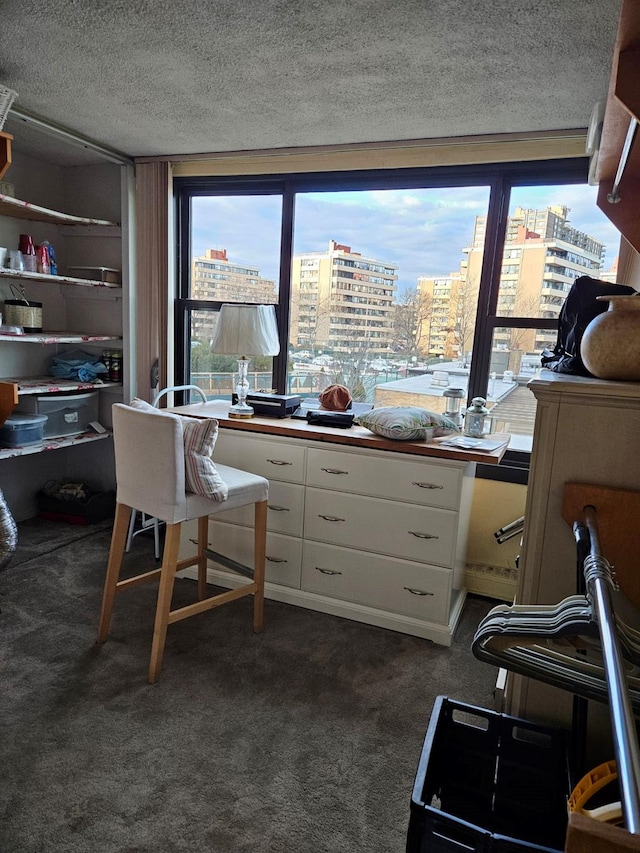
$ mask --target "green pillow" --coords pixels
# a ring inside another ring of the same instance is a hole
[[[434,437],[446,436],[460,431],[459,427],[445,415],[417,407],[388,406],[373,409],[354,418],[355,422],[376,434],[392,440],[429,440]]]

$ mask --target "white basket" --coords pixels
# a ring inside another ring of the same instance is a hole
[[[9,111],[14,101],[17,96],[16,92],[0,84],[0,131],[2,130]]]

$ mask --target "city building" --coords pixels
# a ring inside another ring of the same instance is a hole
[[[561,204],[538,210],[518,207],[508,221],[503,257],[497,313],[506,317],[538,317],[557,320],[566,295],[575,279],[583,275],[599,276],[605,249],[604,244],[589,235],[570,226],[568,219],[569,209]],[[546,347],[553,347],[558,333],[554,330],[519,329],[506,326],[495,329],[493,349],[515,353],[539,352]],[[466,289],[476,292],[481,270],[486,222],[486,216],[476,217],[472,246],[462,249],[466,256]],[[471,341],[465,339],[465,349],[470,349]],[[509,363],[510,369],[517,369],[517,364]],[[470,326],[469,337],[474,329]]]
[[[584,274],[602,278],[601,265],[605,250],[603,243],[569,225],[567,206],[555,205],[539,210],[518,207],[508,221],[503,257],[497,312],[506,318],[515,317],[557,319],[566,296],[574,280]],[[421,349],[431,355],[462,359],[471,352],[486,227],[486,216],[475,218],[473,241],[462,250],[465,256],[459,273],[451,273],[447,276],[425,276],[418,279],[418,292],[432,294],[433,304],[430,323],[421,343]],[[545,347],[553,348],[557,335],[556,330],[520,329],[506,326],[495,329],[493,345],[497,360],[500,353],[504,354],[504,368],[517,371],[522,353],[540,352]]]
[[[207,249],[204,256],[197,257],[193,260],[192,279],[192,293],[194,299],[228,302],[275,303],[277,299],[276,282],[271,279],[261,278],[259,269],[255,265],[229,260],[226,249]]]
[[[229,260],[226,249],[207,249],[204,255],[194,258],[192,265],[192,289],[193,299],[220,302],[235,302],[268,304],[277,302],[277,289],[275,280],[260,277],[260,270],[255,265]],[[192,334],[194,338],[210,339],[213,331],[213,323],[211,315],[206,312],[194,312]]]
[[[397,276],[397,265],[365,256],[331,239],[327,251],[303,253],[293,256],[292,268],[291,342],[294,347],[301,347],[315,353],[322,351],[339,355],[357,352],[372,355],[388,354],[393,342],[394,304]]]
[[[430,357],[440,357],[448,359],[460,357],[460,313],[457,309],[465,279],[463,272],[453,272],[446,276],[420,276],[417,283],[418,306],[422,306],[421,332],[418,338],[418,349],[422,355]]]

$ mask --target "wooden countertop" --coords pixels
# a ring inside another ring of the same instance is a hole
[[[260,416],[245,420],[229,418],[228,411],[230,404],[222,399],[176,407],[170,407],[166,411],[193,417],[217,419],[222,427],[246,432],[310,440],[314,441],[431,457],[466,462],[478,462],[486,464],[498,464],[506,451],[510,437],[506,434],[495,434],[490,437],[497,440],[504,439],[504,444],[495,451],[486,452],[463,450],[442,446],[437,439],[432,442],[390,440],[373,434],[367,429],[357,425],[344,429],[312,425],[303,420],[288,418],[271,418]]]

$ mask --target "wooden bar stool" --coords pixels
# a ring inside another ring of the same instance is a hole
[[[151,684],[159,678],[168,625],[247,595],[254,595],[253,630],[258,633],[263,627],[265,556],[268,482],[265,478],[227,466],[208,463],[214,483],[215,498],[186,491],[185,464],[185,438],[187,431],[211,429],[211,420],[196,421],[159,410],[143,411],[121,404],[112,406],[116,469],[117,493],[116,512],[104,588],[98,636],[98,643],[107,641],[115,594],[153,579],[160,578],[148,679]],[[254,540],[254,566],[250,569],[207,549],[209,515],[253,503],[255,510]],[[133,507],[166,523],[166,536],[161,568],[119,581],[131,512]],[[206,573],[208,556],[249,577],[249,582],[237,588],[212,596],[206,595]],[[198,567],[198,602],[172,610],[171,603],[176,572],[194,565]],[[196,555],[178,561],[181,522],[198,519],[198,545]],[[186,464],[192,481],[195,465],[204,463],[190,455]]]

